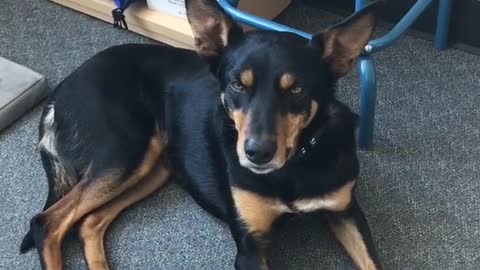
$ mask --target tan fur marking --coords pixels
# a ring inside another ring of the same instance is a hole
[[[277,126],[277,144],[278,148],[277,153],[279,155],[284,156],[285,159],[289,157],[286,156],[286,150],[290,149],[289,156],[292,156],[296,151],[298,140],[299,135],[304,128],[309,124],[316,114],[318,108],[318,104],[314,101],[312,101],[310,111],[308,118],[305,117],[305,115],[295,114],[287,114],[287,117],[279,118]]]
[[[299,125],[304,117],[301,115],[295,115],[289,114],[285,117],[279,117],[277,125],[277,153],[274,159],[281,159],[281,163],[284,163],[287,158],[294,154],[296,150],[296,144],[297,136],[300,132],[300,125]],[[291,149],[289,153],[287,153],[287,149]]]
[[[144,158],[134,173],[127,179],[119,182],[120,172],[107,172],[102,176],[97,179],[92,179],[87,171],[83,179],[68,193],[61,199],[39,215],[40,220],[44,220],[46,233],[44,241],[44,248],[41,254],[48,269],[63,269],[63,264],[61,250],[61,244],[66,233],[73,225],[88,213],[111,200],[129,188],[135,185],[144,177],[148,174],[156,163],[163,149],[163,142],[160,135],[156,134],[151,138],[150,143],[145,152]]]
[[[153,168],[157,161],[159,156],[163,150],[165,145],[164,140],[158,131],[151,139],[150,142],[148,149],[145,154],[143,160],[143,161],[137,169],[136,172],[136,177],[141,178],[145,177],[151,170]]]
[[[309,117],[307,121],[306,122],[305,127],[309,125],[315,116],[318,110],[318,104],[317,102],[312,100],[311,105]]]
[[[244,147],[244,141],[245,141],[248,129],[248,117],[243,111],[239,110],[233,110],[235,111],[231,112],[231,117],[234,121],[238,136],[237,139],[236,149],[237,147],[237,153],[240,159],[245,158]]]
[[[234,121],[236,130],[240,133],[244,133],[244,132],[246,129],[246,122],[247,116],[243,111],[239,110],[235,110],[231,113],[231,117]]]
[[[263,197],[255,193],[238,188],[232,188],[233,199],[239,216],[246,225],[249,232],[257,236],[262,236],[270,232],[271,227],[273,223],[280,215],[282,213],[280,203],[274,199]]]
[[[246,88],[250,88],[253,86],[254,82],[254,75],[252,70],[250,69],[246,69],[240,73],[240,80],[242,83]]]
[[[58,248],[55,244],[53,244],[45,241],[44,246],[43,255],[44,257],[45,269],[63,269],[63,260],[61,254],[62,253],[56,252]]]
[[[291,89],[295,82],[295,78],[293,74],[289,73],[284,73],[280,78],[280,82],[279,84],[281,89],[285,91],[287,91]]]
[[[229,115],[231,117],[230,115],[231,113],[229,109],[227,107],[225,103],[225,94],[223,93],[221,93],[220,98],[222,104],[225,110]]]
[[[355,180],[346,184],[342,187],[336,191],[330,193],[316,198],[303,199],[295,201],[293,204],[295,207],[297,209],[304,212],[310,212],[319,210],[342,211],[346,210],[351,203],[352,195],[352,190],[355,184]]]
[[[109,269],[104,249],[104,236],[107,229],[113,221],[124,209],[148,196],[166,183],[170,174],[168,170],[161,164],[156,166],[148,176],[140,181],[137,185],[126,191],[111,201],[90,213],[83,220],[79,228],[79,235],[83,243],[84,253],[87,263],[89,270],[107,270]]]
[[[339,223],[329,223],[337,239],[345,249],[354,262],[357,267],[361,270],[376,270],[375,264],[373,262],[368,253],[366,245],[358,229],[353,220],[350,220]]]

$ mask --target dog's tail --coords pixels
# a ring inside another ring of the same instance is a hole
[[[78,181],[78,175],[71,165],[60,156],[56,148],[57,144],[56,131],[56,124],[54,120],[54,102],[48,104],[43,114],[40,122],[39,147],[42,162],[48,181],[48,194],[46,203],[42,211],[44,211],[56,202],[71,190]],[[20,253],[25,253],[35,246],[34,236],[30,228],[22,240],[20,247]]]
[[[25,235],[21,243],[20,248],[20,253],[22,254],[27,252],[35,246],[34,236],[32,232],[31,227]],[[49,188],[48,197],[44,207],[42,211],[46,210],[47,209],[56,202],[58,197],[54,194],[54,190],[52,189],[50,184],[49,183]]]
[[[20,253],[22,254],[27,252],[35,246],[34,236],[32,232],[31,227],[25,235],[21,243],[20,248]],[[47,200],[43,209],[42,212],[47,209],[57,201],[61,197],[57,195],[51,184],[50,178],[49,180],[49,188]],[[42,161],[43,159],[43,153],[42,155]]]
[[[45,151],[41,150],[42,162],[47,175],[48,181],[48,194],[46,202],[43,208],[42,212],[46,210],[55,203],[67,193],[70,191],[75,184],[74,182],[76,178],[72,172],[66,164],[55,158]],[[20,248],[20,253],[25,253],[31,249],[35,246],[34,236],[30,228],[25,235],[21,243]]]
[[[32,233],[30,229],[29,230],[24,237],[20,246],[20,253],[25,253],[30,250],[30,249],[34,247],[34,243]]]

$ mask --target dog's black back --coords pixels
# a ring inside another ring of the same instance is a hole
[[[194,52],[152,45],[124,45],[105,50],[84,64],[61,84],[47,102],[52,105],[55,111],[55,119],[58,140],[57,149],[62,157],[67,160],[77,170],[88,167],[91,161],[94,172],[96,167],[120,167],[129,170],[136,164],[157,124],[162,131],[165,127],[165,92],[182,87],[190,89],[197,89],[205,86],[206,81],[216,82],[215,78],[208,73],[208,67]],[[117,149],[121,149],[121,155],[110,155],[119,151]],[[184,65],[172,63],[188,63],[188,70]],[[163,62],[172,64],[159,64]]]

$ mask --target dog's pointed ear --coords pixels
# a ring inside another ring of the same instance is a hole
[[[196,50],[200,55],[208,57],[214,57],[220,55],[225,47],[229,44],[231,44],[243,36],[243,29],[233,21],[220,7],[215,0],[185,0],[187,15],[194,37]]]
[[[313,36],[310,45],[319,48],[323,49],[323,57],[328,63],[332,72],[339,78],[347,74],[354,66],[356,61],[371,38],[376,25],[377,14],[384,1],[377,1],[368,5],[363,9],[340,23],[324,31]]]

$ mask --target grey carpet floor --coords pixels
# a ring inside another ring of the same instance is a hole
[[[480,131],[480,57],[452,49],[439,53],[434,51],[432,42],[405,36],[396,46],[376,55],[379,83],[377,114],[376,146],[374,152],[361,152],[362,173],[357,194],[369,220],[379,252],[386,269],[480,269]],[[227,227],[201,210],[186,193],[173,183],[150,198],[124,212],[113,225],[107,237],[106,246],[112,269],[232,269],[235,248]],[[108,24],[45,1],[19,0],[2,0],[0,10],[0,55],[46,75],[53,87],[82,62],[100,50],[116,44],[135,42],[153,42],[134,34],[116,30]],[[36,150],[38,122],[41,108],[37,107],[0,135],[0,269],[40,269],[35,251],[19,256],[18,247],[32,215],[40,211],[46,197],[46,179]],[[323,222],[305,218],[299,222],[292,222],[276,236],[271,253],[271,269],[353,269],[351,263],[327,230]],[[339,17],[314,9],[290,8],[279,20],[309,31],[316,31],[340,19]],[[359,89],[355,73],[340,81],[338,96],[356,109],[358,105]],[[85,269],[80,247],[77,241],[70,239],[65,244],[66,269]]]

